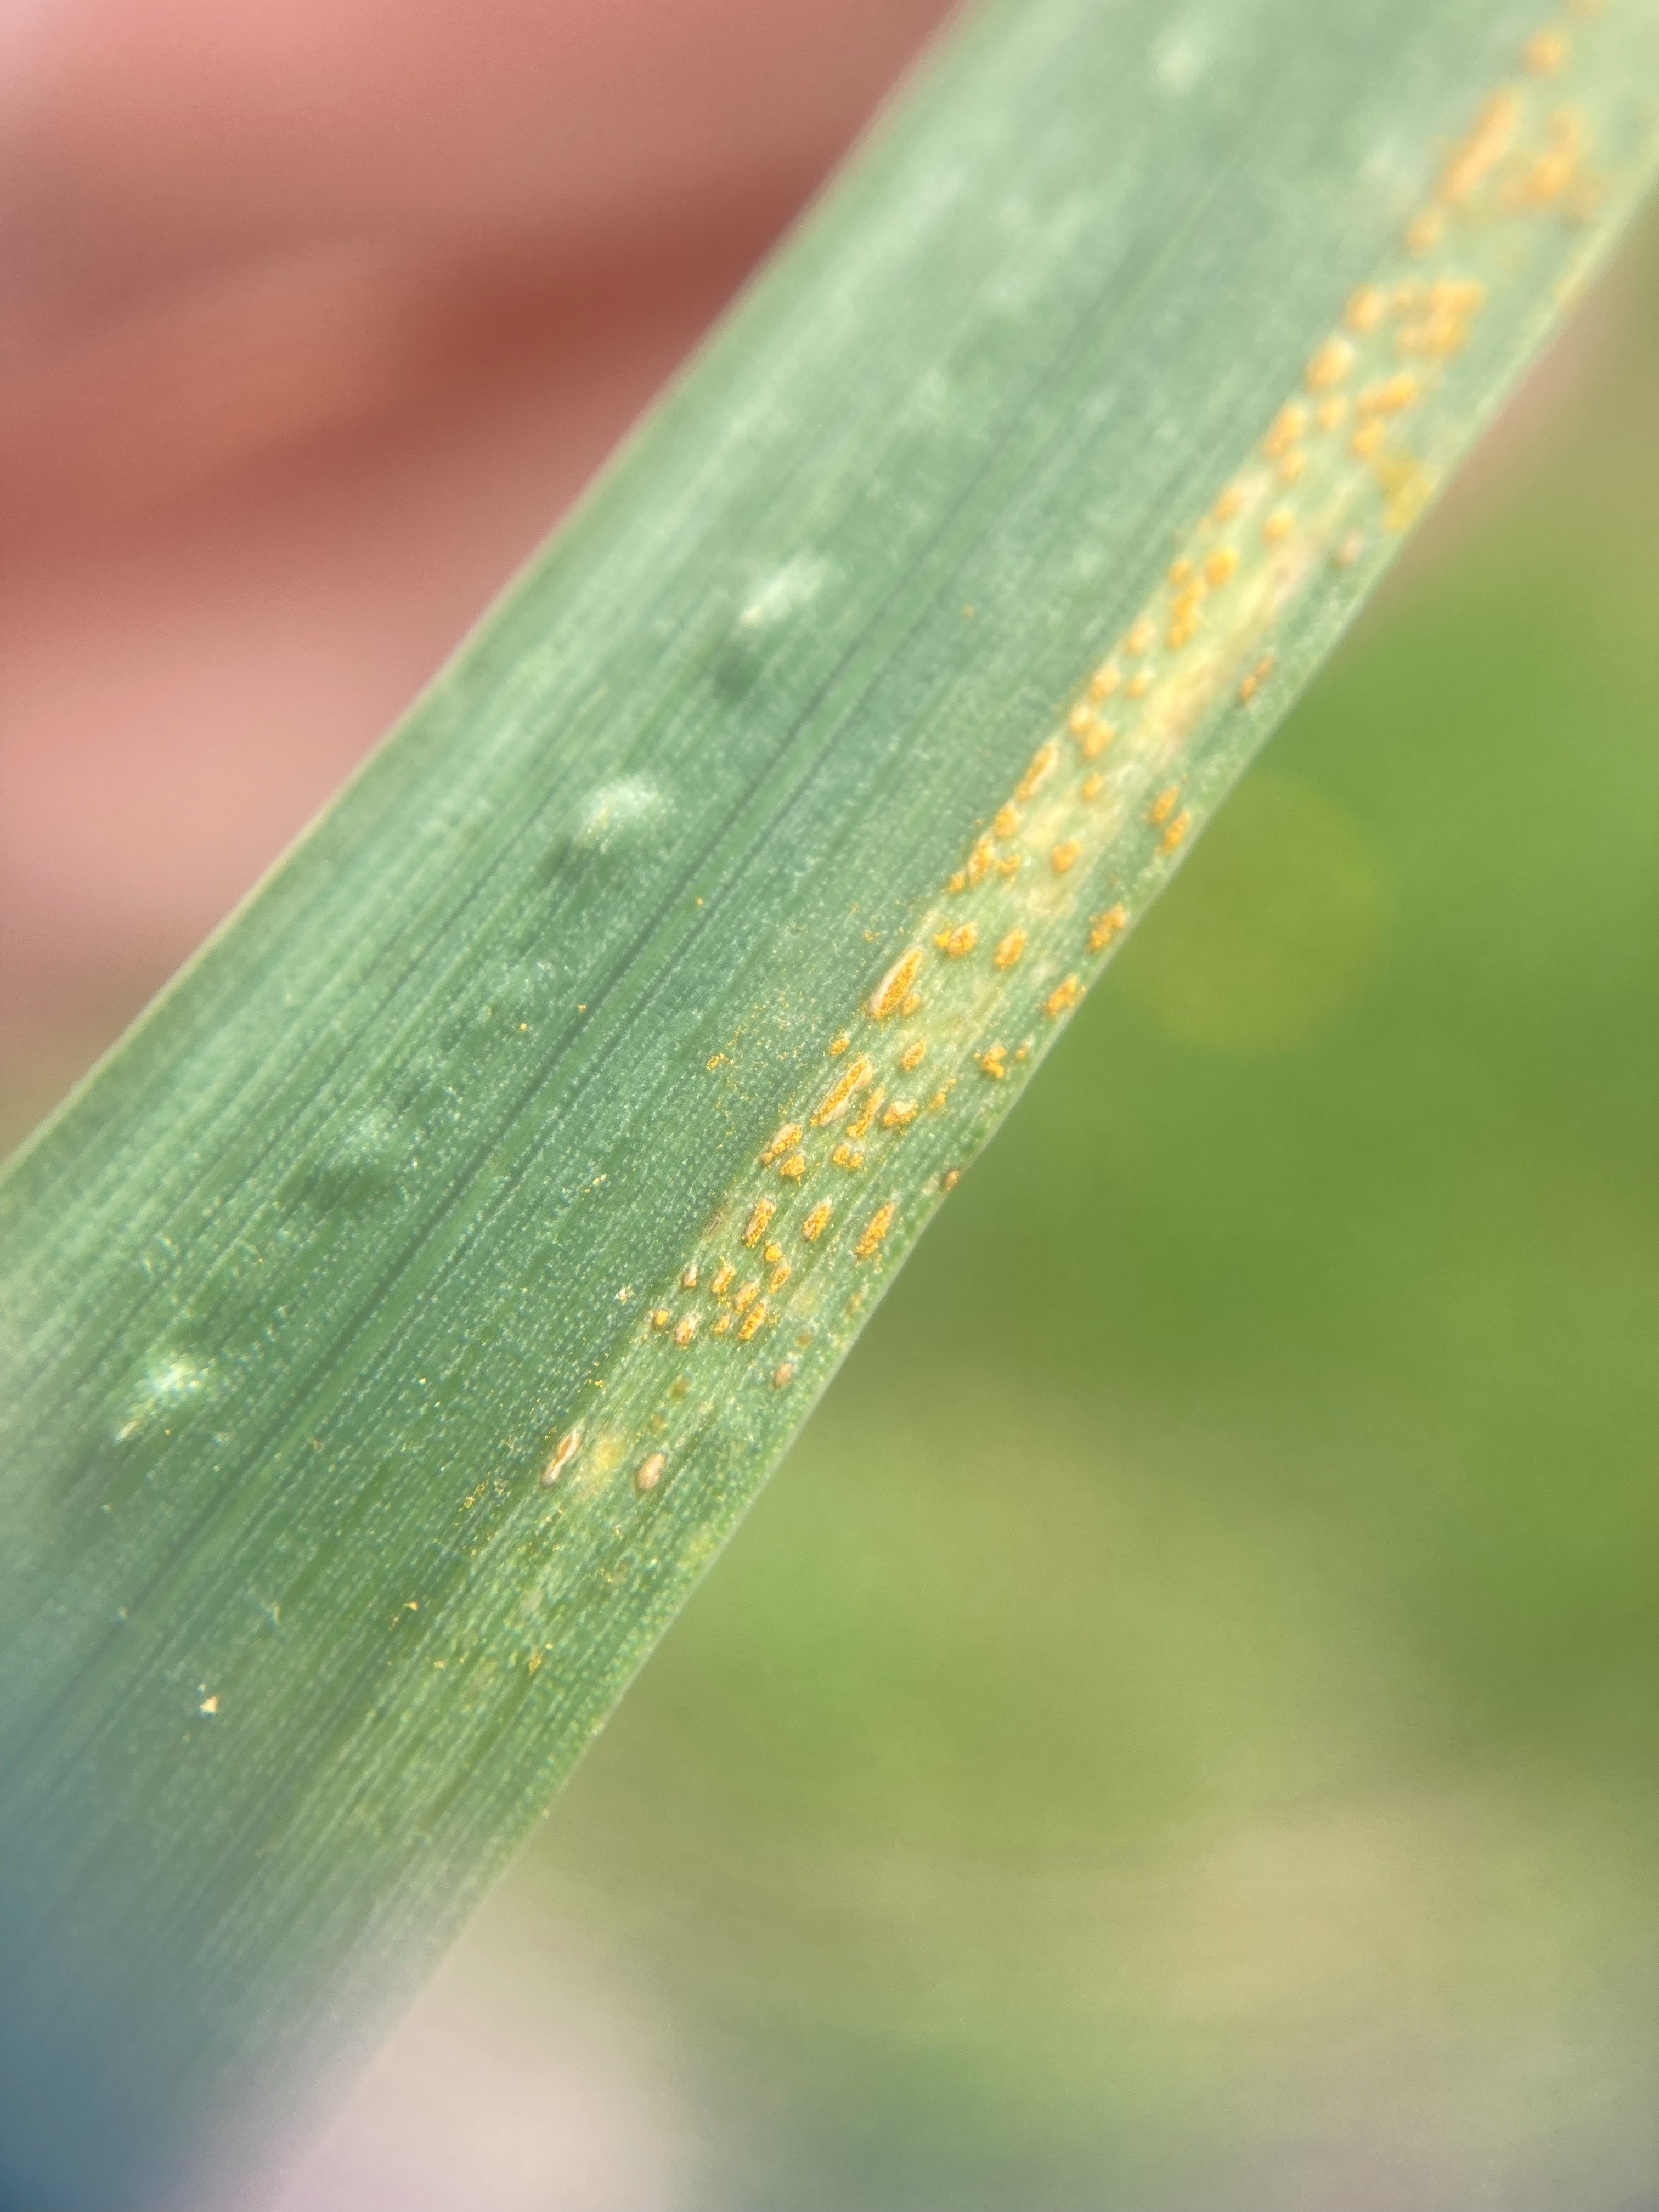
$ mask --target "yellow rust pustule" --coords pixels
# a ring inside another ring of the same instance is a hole
[[[1006,933],[998,944],[993,954],[993,964],[1000,969],[1006,970],[1014,966],[1023,955],[1027,936],[1023,927],[1016,927]]]
[[[831,1218],[832,1206],[829,1200],[820,1200],[811,1207],[801,1223],[800,1234],[806,1242],[814,1243],[819,1238]]]
[[[889,1231],[897,1211],[896,1203],[890,1200],[880,1206],[872,1215],[861,1232],[854,1248],[855,1257],[861,1260],[869,1258],[875,1253]]]
[[[1127,925],[1127,908],[1119,902],[1093,918],[1090,925],[1089,945],[1091,950],[1097,952],[1105,950]]]
[[[1047,742],[1037,749],[1014,793],[1015,801],[1023,803],[1029,800],[1052,770],[1058,758],[1058,748],[1051,742]]]
[[[898,956],[867,1001],[869,1013],[878,1020],[884,1020],[899,1011],[908,999],[926,957],[922,947],[915,945]]]
[[[976,926],[971,922],[965,922],[940,931],[935,937],[935,944],[949,957],[954,959],[963,957],[973,951],[977,943],[978,933]]]
[[[756,1200],[743,1233],[742,1242],[751,1248],[759,1242],[777,1211],[777,1201],[769,1197],[763,1196]]]
[[[814,1126],[823,1127],[833,1121],[845,1108],[855,1091],[869,1080],[873,1073],[873,1063],[866,1054],[860,1054],[841,1073],[810,1117]],[[921,955],[918,950],[917,959],[919,964]]]
[[[1084,987],[1076,973],[1066,975],[1050,993],[1044,1002],[1044,1012],[1051,1020],[1057,1018],[1077,1005],[1084,994]]]
[[[567,1431],[559,1439],[539,1479],[543,1486],[550,1486],[556,1483],[562,1473],[574,1461],[580,1450],[583,1440],[583,1431],[579,1425]]]
[[[862,1139],[866,1136],[886,1095],[884,1086],[877,1086],[861,1103],[857,1114],[848,1125],[848,1136],[855,1139]]]
[[[761,1165],[767,1165],[794,1149],[799,1145],[802,1133],[801,1125],[796,1121],[789,1121],[781,1126],[760,1155]]]

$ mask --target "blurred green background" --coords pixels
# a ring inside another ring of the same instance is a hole
[[[555,1811],[285,2199],[291,2206],[760,2208],[1635,2206],[1659,2202],[1659,1610],[1654,1604],[1659,1370],[1659,239],[1651,228],[1590,344],[1553,371],[1572,391],[1504,430],[1077,1018],[1032,1092],[931,1233],[801,1442]]]

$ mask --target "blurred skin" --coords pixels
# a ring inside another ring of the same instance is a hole
[[[206,0],[21,0],[0,15],[0,1029],[11,1064],[0,1143],[9,1140],[191,949],[338,784],[573,497],[843,149],[946,9],[940,0],[332,0],[243,9]]]

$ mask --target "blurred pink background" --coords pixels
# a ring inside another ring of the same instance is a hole
[[[198,0],[27,0],[0,15],[0,1033],[8,1062],[0,1147],[15,1139],[234,902],[389,724],[571,498],[824,174],[946,9],[936,0],[334,0],[241,9]]]

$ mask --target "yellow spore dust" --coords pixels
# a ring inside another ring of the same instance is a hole
[[[940,931],[935,937],[935,944],[951,958],[961,958],[972,951],[977,942],[977,927],[970,921]]]
[[[1379,452],[1386,439],[1386,428],[1381,417],[1373,417],[1358,426],[1350,441],[1351,451],[1357,459],[1370,459]]]
[[[1098,797],[1104,787],[1104,777],[1096,771],[1085,777],[1079,787],[1081,798],[1090,802]]]
[[[953,1188],[960,1179],[960,1170],[952,1167],[944,1171],[939,1177],[939,1186],[942,1190],[947,1192]]]
[[[831,1164],[851,1172],[862,1168],[865,1155],[861,1150],[843,1141],[836,1145],[831,1153]]]
[[[1089,690],[1091,698],[1097,702],[1110,696],[1117,689],[1121,680],[1121,672],[1114,661],[1109,660],[1097,668],[1090,680]]]
[[[873,1074],[873,1064],[867,1055],[860,1054],[843,1070],[810,1117],[813,1125],[822,1127],[832,1121],[843,1110],[853,1095]],[[919,964],[921,955],[918,948],[915,957]]]
[[[1044,1002],[1044,1012],[1051,1018],[1057,1018],[1077,1004],[1084,994],[1084,988],[1078,975],[1074,974],[1066,976],[1048,995]]]
[[[1474,280],[1440,279],[1428,288],[1419,319],[1401,326],[1396,339],[1401,352],[1425,354],[1443,359],[1460,349],[1468,341],[1470,321],[1485,303],[1486,287]]]
[[[1205,557],[1204,568],[1205,578],[1212,588],[1220,588],[1231,580],[1237,569],[1239,558],[1237,550],[1231,546],[1222,546],[1213,550]]]
[[[775,1263],[783,1257],[783,1247],[775,1240],[769,1240],[763,1248],[763,1257],[769,1264]]]
[[[779,1389],[786,1389],[793,1382],[796,1370],[793,1362],[786,1360],[781,1363],[774,1370],[771,1380],[774,1387]]]
[[[756,1200],[741,1239],[746,1246],[752,1247],[759,1242],[777,1210],[776,1201],[769,1197],[763,1196]]]
[[[1360,392],[1355,403],[1356,412],[1363,416],[1385,415],[1401,412],[1414,404],[1421,396],[1421,386],[1416,375],[1409,370],[1400,370],[1389,377],[1368,386]]]
[[[737,1328],[737,1335],[740,1341],[748,1342],[754,1337],[768,1318],[768,1308],[766,1300],[763,1298],[751,1306]]]
[[[1024,929],[1016,927],[1005,935],[996,947],[993,955],[993,964],[1000,969],[1008,969],[1017,963],[1024,951],[1026,940]]]
[[[897,1128],[906,1126],[915,1119],[919,1110],[917,1101],[896,1099],[886,1109],[881,1118],[884,1127]]]
[[[860,1260],[872,1255],[886,1236],[896,1214],[896,1205],[889,1200],[878,1207],[860,1234],[854,1247],[854,1255]]]
[[[1071,869],[1079,856],[1082,849],[1079,842],[1073,838],[1058,842],[1052,849],[1050,855],[1051,865],[1055,874],[1064,874]]]
[[[666,1466],[666,1455],[659,1449],[649,1454],[639,1464],[635,1475],[635,1487],[641,1492],[647,1492],[655,1488],[661,1480]]]
[[[717,1316],[711,1327],[711,1334],[717,1336],[723,1335],[731,1329],[732,1317],[730,1312],[722,1311]]]
[[[793,1272],[792,1265],[787,1260],[780,1259],[774,1266],[768,1278],[768,1289],[775,1293],[781,1290],[789,1279]]]
[[[1468,137],[1454,149],[1443,171],[1437,188],[1440,200],[1453,207],[1466,201],[1498,166],[1510,149],[1522,118],[1522,101],[1516,89],[1505,86],[1487,100]]]
[[[1538,76],[1550,76],[1560,74],[1571,56],[1570,42],[1564,34],[1545,27],[1534,33],[1526,41],[1522,51],[1522,65],[1529,74]]]
[[[830,1201],[819,1200],[808,1212],[801,1223],[800,1232],[802,1237],[810,1243],[817,1242],[831,1218],[832,1208]]]
[[[797,1146],[802,1135],[802,1127],[798,1121],[789,1121],[781,1126],[760,1155],[761,1164],[767,1165]]]
[[[1431,208],[1424,210],[1413,218],[1404,234],[1407,250],[1416,255],[1427,255],[1437,245],[1444,231],[1444,216],[1439,210]]]
[[[905,1071],[911,1071],[921,1064],[926,1056],[927,1047],[926,1039],[917,1038],[906,1046],[899,1056],[899,1065]]]
[[[580,1449],[583,1439],[583,1431],[578,1426],[567,1431],[559,1439],[539,1479],[543,1486],[550,1486],[557,1482],[562,1473],[574,1460]]]
[[[1560,198],[1577,177],[1583,150],[1583,125],[1571,112],[1563,110],[1550,119],[1548,150],[1526,164],[1518,179],[1504,192],[1505,204],[1512,209],[1537,210]]]
[[[848,1136],[860,1140],[866,1136],[885,1096],[884,1089],[878,1085],[861,1104],[857,1114],[848,1125]]]
[[[653,1326],[659,1329],[667,1328],[672,1318],[670,1310],[665,1307],[659,1307],[651,1311],[650,1319]]]
[[[837,1056],[844,1053],[848,1048],[851,1041],[848,1034],[844,1030],[838,1033],[830,1042],[827,1048],[830,1056]]]
[[[1270,543],[1280,543],[1291,535],[1294,526],[1294,518],[1289,509],[1280,507],[1272,510],[1265,519],[1261,526],[1261,535]]]
[[[1190,827],[1191,817],[1188,811],[1182,810],[1168,824],[1160,841],[1160,848],[1168,854],[1175,851],[1184,840]]]
[[[1132,626],[1124,639],[1124,648],[1130,655],[1139,655],[1150,650],[1157,638],[1157,626],[1150,616],[1141,615]]]
[[[1297,402],[1289,402],[1281,408],[1262,441],[1262,453],[1269,458],[1276,458],[1286,452],[1302,438],[1307,428],[1308,416],[1306,409]]]
[[[867,1001],[869,1012],[878,1020],[887,1019],[902,1006],[919,973],[925,957],[922,947],[913,945],[899,955]]]
[[[1006,840],[1014,836],[1019,829],[1020,819],[1018,809],[1011,803],[1005,803],[995,816],[992,825],[994,833],[1000,839]]]
[[[1114,726],[1097,719],[1081,738],[1080,749],[1085,758],[1092,760],[1099,757],[1115,740],[1117,732]]]
[[[1365,284],[1358,289],[1351,297],[1345,313],[1344,319],[1348,328],[1358,334],[1367,335],[1376,331],[1386,319],[1389,309],[1388,294],[1376,284]]]
[[[1057,747],[1051,742],[1046,742],[1038,748],[1014,793],[1015,800],[1022,802],[1029,799],[1055,764],[1058,756]]]
[[[799,1180],[806,1171],[807,1163],[805,1154],[798,1149],[779,1164],[780,1176],[791,1180]]]
[[[983,1073],[992,1079],[1001,1080],[1006,1074],[1006,1047],[997,1043],[977,1055],[977,1064]]]
[[[696,1334],[698,1326],[698,1317],[695,1312],[688,1312],[681,1317],[673,1332],[675,1341],[682,1346],[687,1346],[692,1342]]]
[[[1115,904],[1100,915],[1092,918],[1090,929],[1089,944],[1091,951],[1098,951],[1104,950],[1127,926],[1127,909],[1121,904]]]
[[[1262,656],[1253,669],[1242,679],[1239,689],[1240,701],[1248,702],[1272,672],[1274,657],[1270,653]]]
[[[1148,809],[1147,819],[1154,825],[1164,823],[1173,814],[1178,801],[1178,787],[1171,785],[1158,794]]]
[[[1383,527],[1389,532],[1401,532],[1411,526],[1432,493],[1433,484],[1430,473],[1421,462],[1408,454],[1383,458],[1376,464],[1376,475],[1386,497],[1382,518]]]
[[[732,1262],[722,1260],[718,1266],[708,1285],[710,1295],[718,1301],[724,1297],[735,1277],[736,1270]]]
[[[1195,608],[1188,607],[1178,611],[1165,633],[1165,645],[1170,652],[1180,651],[1196,635],[1199,625],[1199,619]]]
[[[741,1286],[733,1297],[733,1306],[737,1311],[741,1312],[750,1306],[760,1293],[761,1285],[757,1279],[752,1279]]]
[[[1353,366],[1356,353],[1351,343],[1339,335],[1332,335],[1323,341],[1310,359],[1305,373],[1305,381],[1310,390],[1317,392],[1328,391],[1344,380]]]

